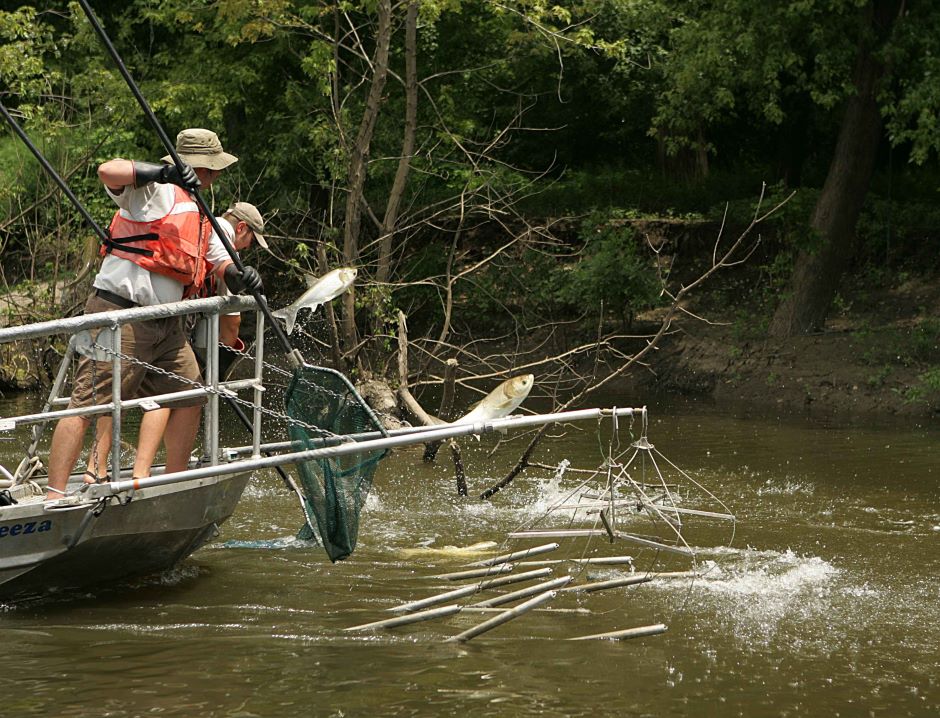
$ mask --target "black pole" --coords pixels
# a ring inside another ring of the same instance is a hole
[[[78,0],[93,28],[104,44],[137,101],[177,168],[181,173],[183,164],[177,153],[174,144],[169,138],[130,74],[112,43],[86,0]],[[274,319],[263,295],[259,292],[253,290],[252,295],[286,352],[293,367],[300,367],[305,361],[298,350],[291,346],[290,342],[279,323]],[[206,216],[238,270],[244,270],[244,266],[234,248],[219,225],[217,220],[197,189],[192,194],[200,209]]]
[[[81,214],[86,222],[102,241],[108,240],[108,234],[94,219],[68,186],[63,178],[59,175],[25,133],[4,105],[0,101],[0,112],[27,147],[34,155],[47,173],[56,183]]]
[[[250,431],[253,429],[251,421],[239,404],[231,397],[223,394],[222,396],[241,422],[244,428]],[[280,465],[274,467],[280,476],[288,490],[293,491],[294,489],[286,473]],[[268,456],[273,455],[272,452],[265,450],[263,455]]]

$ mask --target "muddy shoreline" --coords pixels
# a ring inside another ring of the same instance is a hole
[[[864,421],[900,421],[940,425],[940,392],[936,380],[940,349],[940,282],[920,279],[891,289],[846,294],[846,306],[828,321],[825,332],[781,340],[740,336],[741,328],[730,319],[712,324],[683,319],[675,333],[664,338],[650,359],[649,371],[637,371],[620,383],[621,390],[710,399],[721,407],[748,407],[763,414],[776,412]]]

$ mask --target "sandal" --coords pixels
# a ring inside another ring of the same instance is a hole
[[[98,477],[97,474],[87,469],[84,473],[84,477],[83,481],[85,485],[91,484],[104,483],[109,482],[110,479],[109,476]]]

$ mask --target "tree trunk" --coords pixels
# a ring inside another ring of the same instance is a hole
[[[841,278],[849,266],[856,249],[856,225],[869,185],[882,132],[881,116],[876,101],[876,87],[885,69],[875,55],[897,13],[900,0],[888,0],[868,7],[859,45],[854,76],[855,94],[847,101],[836,145],[824,186],[813,212],[810,224],[822,242],[815,252],[800,252],[797,257],[789,291],[777,309],[769,328],[770,337],[788,337],[820,330],[825,322]]]
[[[402,151],[388,200],[382,224],[378,264],[376,278],[379,283],[387,282],[391,274],[391,258],[393,237],[398,219],[398,211],[410,171],[410,163],[413,157],[416,138],[418,93],[417,88],[416,49],[416,29],[418,13],[418,3],[413,0],[407,6],[405,26],[405,85],[406,107]]]
[[[343,259],[346,266],[357,266],[359,262],[359,238],[362,200],[366,178],[370,147],[381,102],[388,71],[388,61],[391,33],[391,0],[378,0],[377,6],[378,24],[375,37],[376,45],[373,60],[373,75],[369,93],[357,135],[350,151],[348,174],[348,192],[345,208]],[[358,342],[355,318],[355,289],[351,287],[344,295],[343,332],[347,348],[352,349]]]

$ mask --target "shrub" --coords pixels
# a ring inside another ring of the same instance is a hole
[[[558,291],[558,298],[571,306],[592,307],[604,307],[605,311],[617,314],[627,324],[631,323],[637,311],[654,306],[659,302],[661,284],[650,257],[643,251],[636,232],[631,225],[624,223],[621,212],[612,211],[608,213],[594,212],[582,223],[580,235],[583,245],[581,260],[566,276]]]

